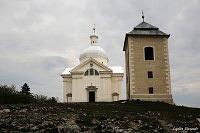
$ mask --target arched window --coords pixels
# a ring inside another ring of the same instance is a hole
[[[94,69],[90,68],[92,69],[89,69],[89,73],[91,74],[88,75],[94,75]]]
[[[96,69],[95,71],[95,75],[99,75],[98,71]]]
[[[90,68],[92,69],[88,69],[85,73],[84,75],[87,76],[99,75],[98,71],[96,69]]]
[[[84,75],[87,76],[88,76],[88,70],[87,70]]]
[[[144,48],[145,60],[154,60],[154,52],[153,47],[146,47]]]

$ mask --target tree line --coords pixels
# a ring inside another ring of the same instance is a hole
[[[33,94],[30,92],[30,88],[26,82],[22,87],[21,85],[21,91],[17,91],[15,86],[13,85],[7,86],[9,85],[0,85],[0,104],[16,104],[23,103],[21,104],[36,103],[56,103],[59,101],[54,97],[48,98],[48,97],[43,95]]]

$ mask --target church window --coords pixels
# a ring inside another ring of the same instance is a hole
[[[90,71],[90,75],[94,75],[94,69],[91,68]]]
[[[153,47],[146,47],[144,48],[145,60],[154,60],[154,52]]]
[[[95,75],[99,75],[98,71],[96,69],[95,71]]]
[[[88,76],[88,72],[90,71],[87,70],[84,75],[87,76]]]
[[[92,69],[88,69],[85,73],[84,75],[87,76],[99,75],[98,71],[96,69],[90,68]]]
[[[153,72],[152,71],[148,71],[148,78],[153,78]]]
[[[149,87],[149,94],[153,94],[153,87]]]

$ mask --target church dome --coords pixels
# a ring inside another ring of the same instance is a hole
[[[92,45],[90,46],[84,50],[85,51],[81,54],[79,59],[82,59],[86,57],[99,57],[108,58],[106,53],[104,49],[98,46],[93,45],[92,47]]]
[[[91,41],[91,43],[89,47],[84,50],[82,54],[81,53],[79,59],[81,63],[88,59],[89,58],[93,58],[102,63],[106,65],[107,65],[108,61],[109,61],[105,50],[99,46],[98,45],[98,36],[95,32],[95,28],[93,28],[94,32],[90,37]]]

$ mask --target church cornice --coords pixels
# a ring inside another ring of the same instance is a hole
[[[71,78],[72,77],[71,74],[61,74],[61,77],[64,78]]]
[[[112,74],[112,71],[99,71],[100,74]]]
[[[112,77],[123,77],[125,75],[122,73],[114,73],[113,72]]]

